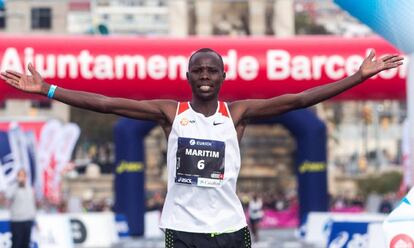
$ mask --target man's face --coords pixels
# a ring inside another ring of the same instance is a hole
[[[223,71],[221,62],[219,58],[216,53],[210,52],[201,52],[194,55],[190,61],[189,67],[189,71],[187,74],[187,78],[192,88],[193,96],[200,98],[202,100],[211,100],[217,98],[219,92],[222,84],[225,78],[225,74]]]
[[[25,184],[26,182],[26,172],[23,170],[19,170],[17,176],[17,180],[19,184]]]

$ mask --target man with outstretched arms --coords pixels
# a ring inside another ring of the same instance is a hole
[[[206,47],[197,51],[190,57],[187,76],[192,92],[192,99],[188,102],[179,102],[172,100],[145,100],[139,101],[120,98],[112,98],[97,94],[60,88],[45,82],[33,66],[29,65],[30,76],[14,71],[1,72],[1,79],[18,89],[26,92],[44,95],[69,105],[103,113],[110,113],[136,119],[156,121],[163,129],[168,139],[167,163],[168,171],[168,191],[159,226],[165,230],[166,247],[227,247],[251,247],[250,235],[241,204],[236,194],[236,183],[240,167],[240,156],[239,143],[248,120],[275,116],[291,110],[308,107],[330,98],[361,83],[365,80],[383,70],[394,68],[402,64],[402,57],[394,54],[374,60],[374,52],[370,53],[355,74],[342,80],[310,89],[296,94],[287,94],[268,99],[256,99],[235,101],[227,104],[218,100],[220,89],[226,77],[222,57],[216,52]]]

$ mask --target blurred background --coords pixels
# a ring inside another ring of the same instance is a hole
[[[401,78],[383,77],[387,84],[394,85],[399,93],[368,95],[364,100],[363,93],[326,101],[308,109],[324,126],[325,159],[305,160],[297,164],[298,138],[285,122],[276,120],[271,123],[257,123],[248,127],[241,143],[242,161],[237,192],[247,212],[250,200],[255,193],[262,199],[265,215],[260,226],[260,237],[253,247],[327,247],[327,234],[317,242],[305,236],[306,216],[302,216],[298,193],[300,169],[323,171],[326,178],[326,206],[319,209],[331,213],[372,214],[377,221],[393,209],[405,193],[403,178],[404,167],[403,128],[407,113],[404,82]],[[54,37],[94,37],[84,45],[97,48],[109,38],[130,39],[138,43],[143,39],[164,40],[168,45],[168,39],[181,40],[197,38],[220,39],[254,39],[295,40],[300,45],[301,39],[330,39],[357,42],[372,39],[379,42],[383,53],[396,52],[394,48],[370,29],[330,0],[99,0],[0,0],[0,40],[3,44],[0,51],[1,71],[11,62],[6,59],[6,49],[25,40],[29,45],[32,37],[51,38],[51,51]],[[115,213],[117,233],[126,232],[108,243],[114,247],[163,247],[163,236],[156,227],[157,217],[162,208],[167,188],[166,151],[166,138],[160,127],[154,125],[143,138],[143,159],[137,164],[129,164],[117,155],[117,149],[126,149],[116,143],[116,128],[121,121],[119,117],[86,111],[44,98],[21,96],[14,93],[3,95],[0,104],[0,130],[7,133],[17,126],[24,132],[34,132],[33,145],[37,159],[47,157],[42,168],[50,167],[51,154],[41,154],[47,145],[70,146],[50,176],[33,176],[33,184],[39,197],[38,212],[44,214],[62,213],[77,216],[87,213]],[[115,202],[123,196],[130,200],[129,192],[117,191],[115,177],[125,172],[142,173],[143,193],[143,218],[135,221],[122,214],[122,204]],[[69,124],[79,127],[79,132],[71,133],[70,142],[56,133],[42,141],[42,129],[51,122],[61,130]],[[3,182],[12,182],[14,176],[3,157]],[[0,247],[8,247],[7,236],[0,233]],[[128,221],[141,226],[132,228],[137,231],[128,234]],[[75,247],[100,247],[80,242],[75,239]],[[100,88],[99,81],[94,81],[87,89]],[[337,54],[347,53],[345,45],[337,48]],[[359,54],[365,57],[365,50],[376,47],[367,45]],[[72,220],[71,232],[77,232],[77,227]],[[45,192],[45,180],[53,181]],[[7,212],[5,200],[0,209]],[[70,79],[65,82],[65,87],[70,88]],[[43,181],[40,189],[35,181]],[[375,92],[375,84],[371,84],[371,90]],[[20,57],[29,56],[19,51]],[[275,88],[286,86],[274,84]],[[310,140],[308,146],[316,145]],[[317,182],[309,182],[309,187]]]

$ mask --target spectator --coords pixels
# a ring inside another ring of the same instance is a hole
[[[12,238],[12,248],[29,248],[31,233],[32,228],[36,213],[35,197],[33,189],[27,182],[27,175],[25,169],[20,169],[17,174],[17,185],[13,185],[11,189],[7,191],[6,198],[7,196],[9,204],[10,210],[11,228]]]
[[[389,195],[385,195],[380,204],[379,208],[379,212],[387,214],[391,212],[393,208],[393,204],[391,200]]]
[[[259,239],[257,231],[258,227],[259,224],[263,217],[263,212],[262,207],[263,209],[263,204],[261,198],[258,197],[255,193],[249,203],[249,215],[252,233],[255,241],[257,242]]]

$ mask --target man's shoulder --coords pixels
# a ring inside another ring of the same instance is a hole
[[[251,100],[247,99],[245,100],[240,100],[229,102],[228,101],[228,106],[229,110],[232,115],[236,114],[236,115],[243,111],[251,104]]]
[[[159,121],[162,126],[171,126],[175,116],[179,102],[175,100],[163,99],[158,99],[156,100],[151,100],[151,104],[154,104],[163,114],[165,118]]]
[[[165,99],[158,99],[154,100],[150,100],[150,102],[151,104],[156,106],[164,112],[171,112],[171,111],[175,113],[175,111],[177,107],[179,102],[175,100]]]

